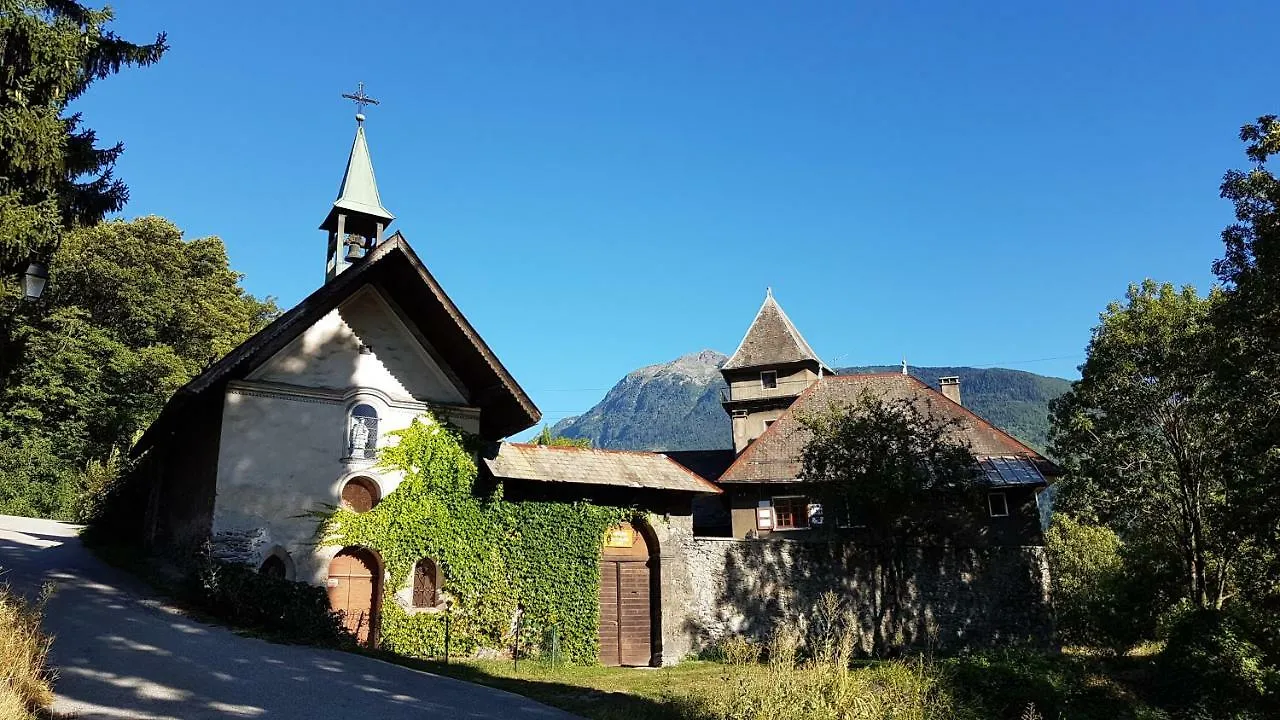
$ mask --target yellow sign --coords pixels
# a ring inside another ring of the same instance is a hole
[[[635,531],[630,525],[621,525],[609,529],[606,536],[605,547],[620,548],[630,548],[634,546],[635,542]]]

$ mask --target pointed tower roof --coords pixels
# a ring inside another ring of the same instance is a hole
[[[358,126],[338,196],[320,229],[333,229],[336,225],[336,216],[340,211],[350,215],[364,216],[375,221],[382,221],[384,227],[390,224],[396,217],[382,206],[363,126],[364,115],[358,113],[357,120]]]
[[[722,367],[723,370],[729,370],[768,366],[807,361],[815,362],[821,368],[826,368],[777,302],[769,288],[764,302],[736,351]]]

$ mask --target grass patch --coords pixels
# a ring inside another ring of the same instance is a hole
[[[45,664],[51,641],[40,629],[42,603],[48,595],[47,587],[38,603],[30,604],[5,586],[0,586],[0,720],[26,720],[43,716],[53,699],[50,683],[51,673]]]
[[[649,669],[561,666],[522,660],[517,671],[510,661],[455,660],[449,664],[384,655],[379,656],[398,664],[516,693],[594,720],[775,720],[827,718],[914,720],[1047,720],[1162,720],[1170,716],[1146,702],[1151,667],[1147,658],[1102,658],[1097,656],[1008,653],[936,660],[917,659],[856,663],[844,670],[832,662],[771,662],[736,658],[725,662],[687,661],[671,668]]]

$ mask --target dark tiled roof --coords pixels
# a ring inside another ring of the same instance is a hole
[[[701,477],[711,481],[716,481],[733,462],[736,456],[734,450],[730,449],[717,450],[660,451],[662,454]]]
[[[821,412],[833,405],[846,406],[855,403],[865,391],[889,400],[906,399],[925,404],[929,412],[942,419],[955,420],[959,423],[959,439],[968,443],[978,458],[1005,457],[1026,458],[1043,475],[1057,475],[1061,472],[1049,461],[1032,449],[914,377],[897,373],[881,373],[827,377],[814,383],[799,396],[789,409],[743,452],[720,478],[720,482],[792,482],[799,476],[801,452],[811,436],[798,417],[807,413]]]
[[[807,361],[813,361],[822,365],[816,354],[802,336],[774,298],[770,291],[736,351],[723,366],[722,370],[729,370],[768,366]]]
[[[385,289],[424,332],[429,330],[434,358],[468,390],[470,404],[481,408],[481,435],[495,439],[532,427],[541,417],[541,413],[425,267],[399,231],[345,271],[329,281],[178,390],[132,450],[135,454],[148,448],[166,427],[177,419],[188,402],[207,392],[221,392],[226,381],[243,377],[366,284],[375,282]]]
[[[560,483],[603,485],[714,494],[722,492],[719,488],[665,456],[657,453],[546,446],[515,443],[501,443],[482,460],[495,478]]]

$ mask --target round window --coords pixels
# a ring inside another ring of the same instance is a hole
[[[367,512],[375,506],[380,498],[376,484],[368,478],[354,478],[345,484],[341,493],[341,505],[346,509],[359,513]]]

